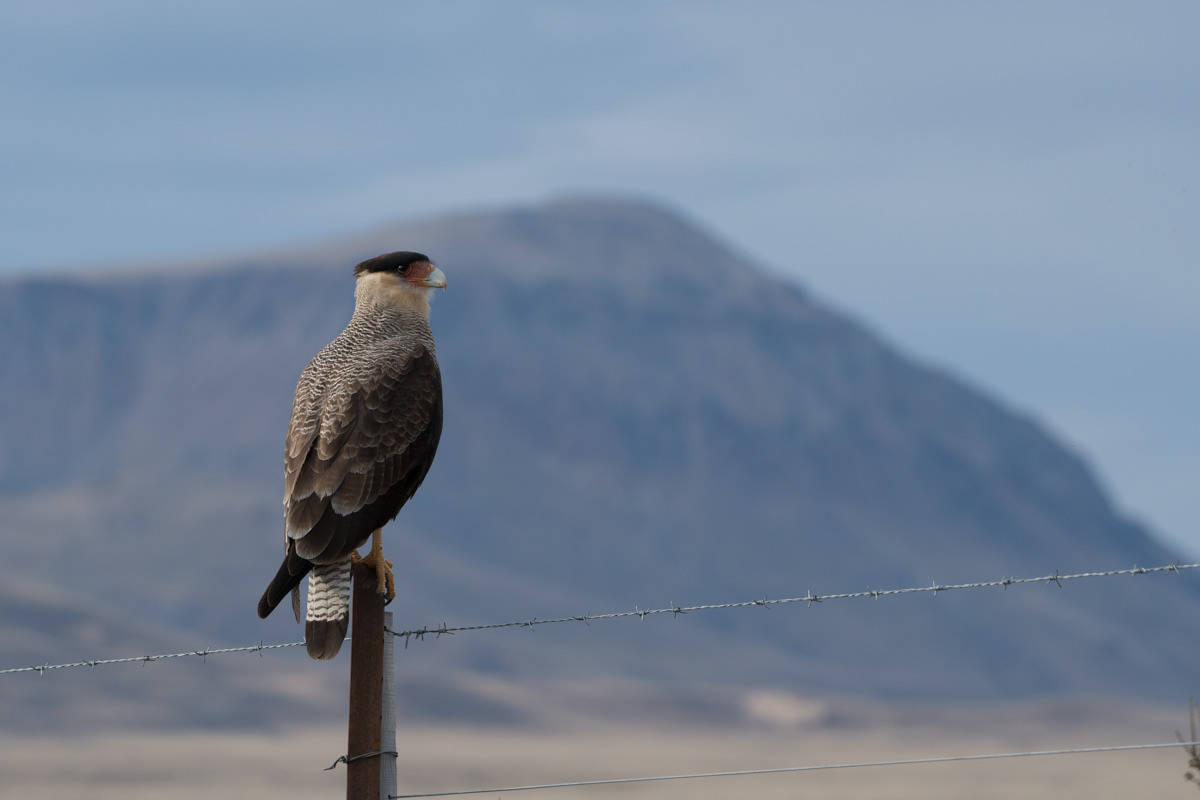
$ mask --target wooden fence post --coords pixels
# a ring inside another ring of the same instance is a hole
[[[347,800],[379,800],[381,786],[381,749],[384,642],[384,600],[377,589],[374,569],[356,562],[352,574],[351,651],[347,761]]]

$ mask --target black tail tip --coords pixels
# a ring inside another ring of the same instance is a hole
[[[324,621],[307,621],[305,627],[305,637],[307,653],[312,658],[318,660],[328,660],[334,658],[338,653],[346,637],[349,621],[348,616],[339,619]]]

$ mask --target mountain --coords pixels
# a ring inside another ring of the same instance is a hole
[[[1115,510],[1085,462],[1035,420],[894,349],[871,331],[762,269],[676,214],[642,201],[581,199],[410,222],[315,246],[226,262],[9,281],[0,292],[0,518],[5,520],[0,576],[32,579],[97,599],[132,621],[170,628],[208,646],[294,640],[300,632],[284,612],[260,623],[253,609],[281,554],[281,445],[295,381],[306,361],[346,323],[353,305],[351,265],[397,248],[428,252],[448,274],[449,290],[434,299],[433,320],[446,389],[446,431],[430,478],[385,537],[398,574],[397,626],[455,625],[959,582],[1172,563],[1177,556]],[[1187,573],[782,607],[464,634],[409,642],[403,668],[424,675],[455,669],[529,678],[563,676],[771,686],[824,694],[945,700],[1105,694],[1177,700],[1196,690],[1192,675],[1200,650],[1200,583]],[[66,637],[38,660],[89,658],[88,642]]]

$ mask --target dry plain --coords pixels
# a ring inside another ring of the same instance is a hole
[[[1173,741],[1176,729],[1187,730],[1187,710],[1079,700],[966,707],[879,706],[855,701],[815,700],[780,692],[737,692],[735,718],[690,718],[686,712],[637,713],[640,699],[616,686],[575,691],[562,687],[548,693],[494,681],[482,688],[498,702],[539,705],[535,720],[518,725],[440,722],[427,718],[401,720],[398,737],[400,794],[494,788],[553,782],[925,758]],[[328,722],[266,731],[121,732],[102,735],[0,737],[0,799],[87,797],[91,800],[171,800],[193,798],[309,800],[340,797],[344,793],[345,767],[324,771],[344,750],[344,726]],[[885,800],[1017,797],[1094,800],[1136,797],[1196,797],[1197,786],[1184,780],[1188,754],[1174,746],[1163,750],[1017,758],[936,764],[864,767],[790,773],[482,794],[489,797],[586,798],[873,798]]]

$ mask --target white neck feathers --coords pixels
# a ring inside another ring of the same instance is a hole
[[[356,307],[373,306],[383,309],[417,312],[428,318],[430,308],[429,303],[429,295],[433,290],[429,288],[415,286],[405,282],[395,272],[370,272],[357,278],[355,291]]]

